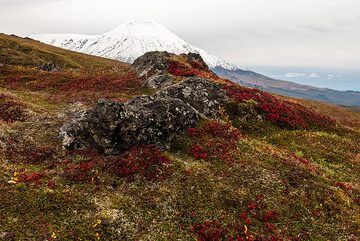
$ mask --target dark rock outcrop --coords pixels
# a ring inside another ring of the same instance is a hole
[[[68,149],[91,148],[95,148],[108,154],[116,154],[135,145],[148,144],[154,144],[163,148],[167,148],[178,134],[195,125],[201,120],[208,117],[213,119],[217,116],[220,106],[224,105],[227,100],[225,92],[216,85],[203,78],[193,77],[181,82],[162,89],[156,93],[150,96],[141,96],[124,103],[118,103],[100,99],[94,109],[77,113],[74,119],[64,125],[61,129],[60,137],[62,137],[64,147]]]
[[[40,70],[52,72],[61,70],[59,69],[61,68],[56,65],[57,64],[52,63],[44,63],[42,64],[38,67]]]
[[[144,86],[149,88],[158,89],[172,85],[175,81],[174,77],[168,73],[169,60],[172,55],[167,52],[163,52],[156,51],[152,52],[149,52],[140,57],[136,59],[132,65],[140,77],[145,77],[146,79],[144,83]]]
[[[155,52],[149,52],[141,56],[135,60],[132,66],[139,75],[141,77],[147,78],[145,79],[144,86],[149,88],[158,89],[169,86],[176,82],[176,77],[169,72],[170,69],[175,66],[181,66],[187,69],[195,69],[203,72],[207,72],[215,75],[208,67],[199,54],[193,53],[184,54],[176,55],[165,52],[153,51]]]
[[[150,77],[150,76],[167,72],[170,58],[173,55],[167,52],[163,52],[155,51],[153,52],[148,52],[138,58],[134,61],[132,65],[134,69],[138,72],[140,77]]]
[[[175,79],[172,75],[168,74],[160,74],[162,73],[153,75],[146,79],[146,80],[143,85],[143,86],[154,89],[160,89],[171,85],[175,83],[176,80]]]

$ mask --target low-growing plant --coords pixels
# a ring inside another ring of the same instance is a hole
[[[247,240],[272,241],[277,241],[284,240],[287,235],[279,230],[273,222],[277,220],[278,213],[273,210],[266,210],[266,207],[263,196],[259,195],[253,200],[249,201],[247,210],[242,212],[236,220],[228,222],[220,221],[218,220],[206,221],[202,223],[196,224],[192,227],[192,231],[196,236],[197,240],[202,241],[243,241]],[[255,226],[263,230],[263,234],[261,234],[251,231]]]
[[[65,161],[64,173],[64,177],[68,180],[78,182],[93,181],[98,178],[98,170],[102,170],[104,166],[104,161],[101,154],[97,153],[96,151],[90,150],[77,150],[70,152],[71,159]]]
[[[190,152],[195,159],[205,159],[203,160],[219,159],[231,163],[235,162],[233,151],[235,150],[240,137],[240,132],[229,124],[216,121],[206,121],[196,128],[189,128],[188,132],[190,147]]]
[[[25,183],[33,183],[37,185],[41,184],[41,179],[46,176],[45,175],[44,173],[32,173],[30,174],[26,173],[22,173],[19,177],[20,180]]]
[[[27,140],[25,141],[20,138],[7,137],[7,145],[4,151],[5,157],[13,162],[21,162],[35,164],[39,164],[46,161],[52,157],[55,153],[54,147],[48,146],[40,147],[36,146],[31,142]]]
[[[126,178],[131,181],[136,175],[138,175],[148,180],[154,181],[157,180],[163,180],[171,175],[170,159],[165,156],[159,149],[152,145],[147,145],[143,146],[133,147],[121,155],[110,160],[108,164],[108,170],[118,176],[122,178]]]
[[[260,115],[264,115],[266,120],[281,127],[296,129],[307,128],[311,127],[334,128],[336,125],[336,121],[329,117],[309,109],[297,103],[284,100],[262,91],[244,87],[234,84],[229,84],[225,87],[228,96],[241,103],[251,101],[255,101],[257,110]]]
[[[0,120],[7,122],[24,121],[25,121],[27,117],[27,113],[26,108],[24,104],[16,100],[10,96],[0,93]]]
[[[168,71],[172,74],[178,76],[187,77],[191,76],[195,76],[196,74],[196,72],[189,66],[187,66],[176,61],[170,61],[168,67]]]

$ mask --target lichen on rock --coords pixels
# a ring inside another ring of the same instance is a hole
[[[94,108],[89,110],[77,113],[73,119],[61,127],[60,135],[63,141],[63,146],[68,149],[94,148],[109,154],[116,154],[133,146],[145,144],[154,144],[162,148],[168,148],[173,140],[178,135],[190,127],[196,126],[198,122],[205,118],[216,118],[220,107],[224,105],[227,100],[226,93],[215,84],[203,78],[191,77],[183,81],[161,89],[153,95],[136,97],[124,103],[119,103],[107,100],[99,100]]]
[[[145,78],[144,86],[150,88],[154,89],[158,89],[169,86],[177,82],[179,77],[185,77],[196,76],[195,72],[205,72],[212,76],[216,75],[211,71],[202,58],[199,54],[193,53],[184,54],[176,55],[165,52],[153,51],[155,52],[149,52],[143,55],[136,59],[132,65],[133,69],[137,72],[139,76]]]

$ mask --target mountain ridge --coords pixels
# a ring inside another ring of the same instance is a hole
[[[98,35],[66,34],[41,34],[29,36],[35,39],[45,43],[75,51],[113,59],[125,62],[132,63],[134,60],[147,52],[156,51],[166,51],[177,54],[194,52],[201,55],[206,63],[212,68],[219,66],[229,69],[245,69],[225,61],[215,56],[208,53],[204,50],[196,47],[183,40],[161,25],[153,21],[135,21],[123,24],[108,32]]]
[[[46,34],[32,35],[31,37],[44,43],[74,51],[131,63],[137,58],[148,52],[157,51],[164,51],[175,54],[190,53],[196,53],[201,55],[207,65],[219,76],[233,81],[249,87],[258,88],[273,93],[293,97],[310,99],[348,106],[360,106],[360,92],[354,91],[350,92],[346,91],[341,91],[299,84],[294,82],[275,79],[252,71],[225,61],[205,51],[190,44],[177,36],[163,26],[151,20],[145,21],[135,21],[123,24],[108,32],[97,35],[67,34]]]
[[[217,67],[212,69],[218,76],[229,79],[235,82],[248,87],[257,88],[271,93],[283,95],[298,98],[309,99],[331,103],[340,105],[349,106],[360,106],[360,92],[351,90],[344,91],[336,90],[328,88],[321,88],[308,85],[299,84],[294,82],[282,80],[275,79],[249,70],[235,70],[231,71],[220,67]]]

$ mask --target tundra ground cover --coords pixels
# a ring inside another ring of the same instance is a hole
[[[246,88],[233,84],[229,84],[226,88],[228,96],[240,102],[245,102],[254,101],[259,114],[263,114],[266,120],[275,124],[281,127],[294,128],[323,127],[331,128],[336,126],[335,120],[327,116],[307,108],[297,103],[286,100],[282,100],[279,98],[265,92],[255,89]]]
[[[96,67],[103,70],[102,76],[107,76],[109,83],[99,78],[88,84],[85,78],[95,75],[88,69],[76,71],[72,69],[51,73],[31,67],[7,66],[0,74],[2,95],[8,100],[20,103],[31,113],[31,118],[0,122],[0,240],[218,240],[357,240],[359,226],[359,195],[360,149],[358,142],[360,135],[355,127],[359,119],[346,108],[334,107],[317,103],[317,109],[340,122],[335,127],[325,118],[326,125],[311,126],[313,118],[322,120],[323,116],[289,102],[284,103],[275,97],[253,90],[234,88],[231,97],[235,108],[221,110],[222,120],[209,120],[187,130],[171,150],[161,150],[153,146],[141,146],[135,147],[117,156],[106,156],[91,150],[71,151],[62,150],[58,136],[59,128],[75,110],[83,106],[72,102],[81,101],[84,108],[106,93],[111,98],[126,98],[149,91],[141,88],[141,79],[135,79],[133,83],[125,83],[133,80],[128,65],[122,65],[114,70],[114,62],[103,62]],[[281,105],[279,116],[267,119],[266,114],[278,111],[259,109],[258,105],[267,101]],[[300,122],[310,126],[292,125],[299,114],[304,119]],[[97,61],[80,56],[88,64]],[[344,113],[353,117],[346,121],[342,120]],[[282,116],[290,108],[296,108],[289,112],[292,116]],[[2,113],[15,113],[6,108]],[[116,82],[119,76],[125,76],[122,81]],[[71,77],[80,82],[72,83]]]
[[[165,179],[149,180],[137,177],[128,179],[106,170],[107,157],[89,152],[79,153],[68,153],[58,148],[59,143],[57,139],[58,120],[53,119],[54,124],[47,129],[47,137],[33,129],[38,127],[16,121],[1,136],[12,139],[14,143],[4,142],[1,177],[2,203],[1,232],[11,240],[44,238],[51,239],[54,232],[58,239],[70,239],[107,240],[114,237],[131,240],[139,238],[148,239],[177,239],[200,240],[208,235],[214,240],[225,240],[228,236],[244,238],[251,235],[258,240],[280,240],[282,236],[292,240],[331,238],[354,238],[356,234],[359,190],[357,178],[359,148],[354,141],[357,136],[323,131],[275,129],[271,136],[260,133],[245,134],[223,122],[210,122],[189,130],[184,137],[190,145],[188,151],[171,151],[166,153],[173,173]],[[254,198],[262,194],[266,208],[258,214],[252,214]],[[272,210],[277,213],[275,221],[268,223],[263,221],[263,215]],[[200,151],[191,152],[191,144],[205,146],[206,156]],[[8,209],[19,204],[23,197],[30,204],[23,204],[20,209]],[[42,217],[40,222],[33,223],[34,217]],[[213,230],[220,229],[220,233],[212,234]],[[98,203],[97,198],[107,201]],[[205,145],[212,140],[214,145]],[[27,214],[18,217],[18,212]],[[58,205],[68,209],[58,209]],[[137,154],[131,158],[139,159]],[[68,213],[76,211],[76,215]],[[130,161],[128,167],[134,162]]]

